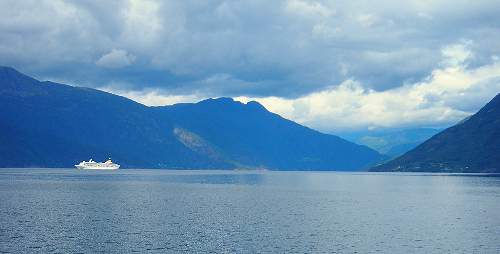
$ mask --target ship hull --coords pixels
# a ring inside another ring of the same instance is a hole
[[[78,169],[85,170],[115,170],[119,169],[119,166],[102,167],[83,166],[79,165],[76,165],[74,166]]]

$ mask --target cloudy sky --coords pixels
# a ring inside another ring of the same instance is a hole
[[[0,65],[11,66],[40,79],[102,89],[134,99],[148,105],[158,105],[195,101],[210,97],[232,96],[242,101],[257,100],[270,110],[311,127],[330,132],[375,128],[448,126],[476,111],[500,91],[500,0],[431,0],[385,1],[364,1],[251,0],[246,1],[198,0],[159,1],[147,0],[106,1],[90,0],[72,1],[44,0],[2,0],[0,4]]]

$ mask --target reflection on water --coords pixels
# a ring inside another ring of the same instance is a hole
[[[404,253],[500,253],[500,178],[464,175],[338,173],[328,172],[267,172],[123,170],[112,172],[79,171],[68,169],[1,169],[0,177],[0,252],[116,252],[203,252],[260,253],[264,252],[295,253]]]

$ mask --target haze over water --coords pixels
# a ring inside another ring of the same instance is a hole
[[[319,172],[255,172],[209,171],[123,170],[112,172],[77,171],[73,169],[0,169],[0,253],[34,252],[89,253],[157,252],[188,253],[380,253],[500,253],[500,177],[416,174],[382,174]]]

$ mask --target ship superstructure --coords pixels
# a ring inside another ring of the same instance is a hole
[[[96,162],[91,159],[88,161],[83,161],[76,165],[74,166],[78,169],[87,169],[106,170],[115,170],[119,168],[121,166],[120,165],[113,162],[109,159],[105,162]]]

